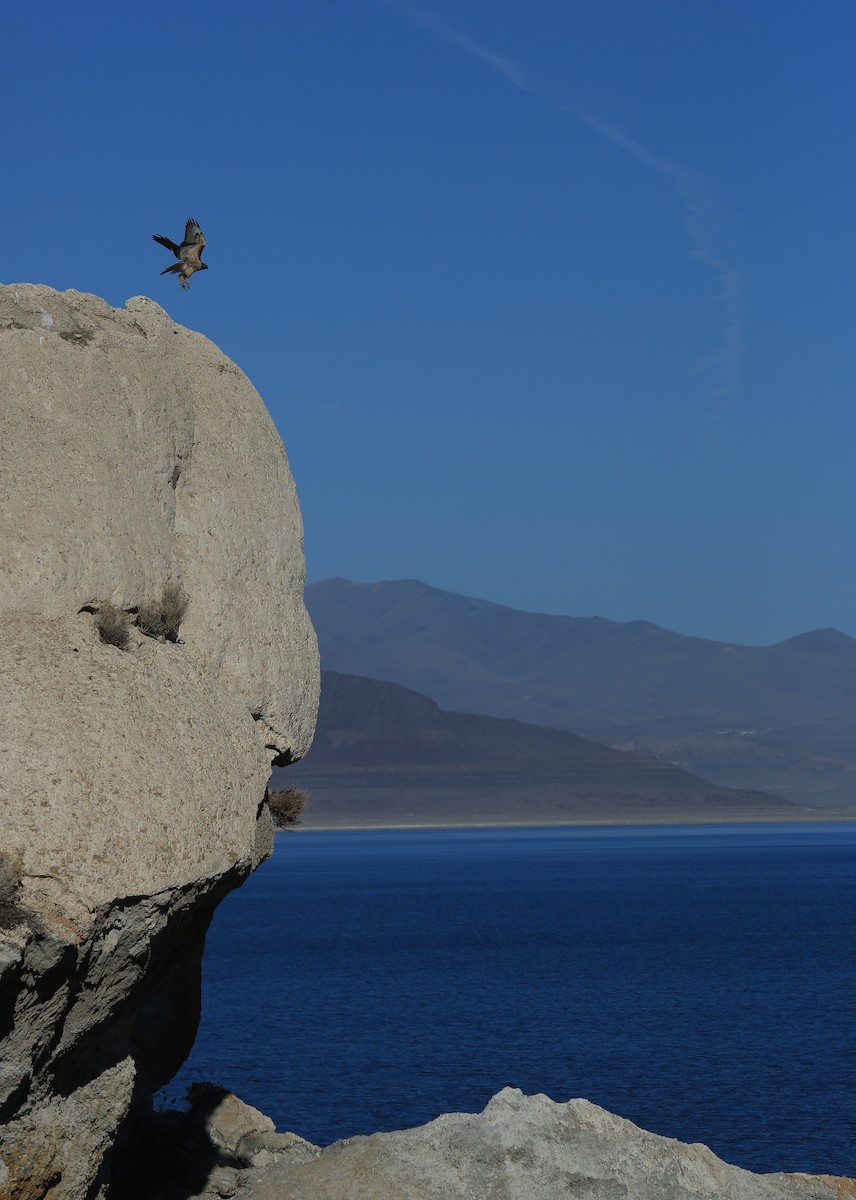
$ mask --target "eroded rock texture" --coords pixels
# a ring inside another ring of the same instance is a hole
[[[312,1156],[303,1149],[298,1157],[283,1138],[278,1161],[245,1171],[238,1178],[240,1194],[250,1200],[426,1200],[654,1200],[855,1200],[856,1180],[788,1174],[758,1175],[725,1163],[703,1145],[688,1145],[650,1133],[582,1099],[559,1104],[542,1095],[527,1096],[509,1087],[493,1098],[481,1114],[447,1114],[420,1128],[343,1140]]]
[[[293,1134],[273,1132],[270,1121],[234,1096],[201,1087],[188,1114],[160,1114],[152,1119],[151,1140],[140,1148],[140,1163],[148,1165],[134,1174],[143,1184],[130,1200],[208,1200],[212,1197],[237,1195],[247,1200],[596,1200],[856,1200],[856,1179],[783,1173],[755,1174],[724,1162],[703,1145],[689,1145],[648,1132],[582,1099],[558,1103],[543,1095],[528,1096],[509,1087],[494,1097],[481,1114],[449,1113],[419,1128],[345,1139],[321,1150]]]
[[[238,368],[205,338],[176,325],[158,305],[139,297],[117,311],[96,297],[28,285],[0,286],[0,852],[5,873],[21,883],[0,893],[0,1197],[84,1198],[104,1193],[114,1143],[121,1149],[129,1110],[172,1076],[192,1044],[198,1018],[200,962],[205,931],[217,902],[271,852],[273,827],[263,801],[271,763],[298,760],[310,746],[317,711],[318,663],[315,637],[303,604],[304,566],[301,518],[283,445],[258,395]],[[171,596],[173,616],[160,620]]]

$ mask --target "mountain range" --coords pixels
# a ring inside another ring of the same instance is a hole
[[[575,617],[530,613],[440,590],[415,580],[361,584],[336,577],[308,586],[305,598],[319,637],[323,665],[327,670],[397,683],[433,699],[443,710],[511,720],[572,733],[613,748],[642,752],[726,787],[771,792],[802,804],[837,805],[856,802],[856,640],[834,629],[805,633],[770,646],[744,646],[682,635],[645,621],[617,622],[598,617]]]
[[[647,755],[590,742],[571,733],[500,718],[441,710],[430,698],[393,683],[324,671],[316,739],[306,760],[274,773],[273,787],[297,785],[308,789],[312,800],[304,823],[315,826],[425,824],[529,824],[800,819],[806,810],[765,793],[719,787]]]

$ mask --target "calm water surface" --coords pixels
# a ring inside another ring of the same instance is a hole
[[[174,1098],[192,1079],[213,1079],[270,1115],[278,1126],[323,1144],[344,1136],[420,1124],[445,1111],[477,1111],[505,1084],[562,1100],[581,1095],[657,1133],[705,1143],[725,1159],[754,1170],[799,1170],[856,1174],[856,825],[325,832],[278,835],[276,855],[221,906],[209,935],[205,959],[204,1014],[194,1054],[168,1092]]]

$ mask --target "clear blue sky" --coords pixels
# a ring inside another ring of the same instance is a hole
[[[599,0],[583,4],[559,0],[289,0],[283,4],[60,4],[51,0],[4,13],[3,282],[29,281],[99,293],[116,306],[142,293],[217,342],[257,384],[283,435],[302,499],[310,577],[420,578],[434,585],[533,610],[653,621],[686,633],[761,643],[830,624],[856,635],[854,258],[856,5],[850,0],[771,4],[764,0]],[[203,225],[211,269],[182,294],[152,233],[176,237],[189,214]]]

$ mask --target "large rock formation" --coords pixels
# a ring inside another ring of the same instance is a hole
[[[318,707],[317,643],[303,604],[304,566],[301,519],[284,448],[260,399],[242,372],[208,340],[175,324],[153,301],[138,297],[117,311],[96,297],[27,285],[0,287],[0,924],[0,1197],[80,1198],[102,1194],[110,1174],[111,1147],[122,1148],[130,1113],[175,1072],[192,1044],[198,1019],[200,962],[205,931],[216,903],[272,851],[272,825],[264,800],[271,764],[298,760],[310,746]]]
[[[726,1163],[701,1144],[690,1145],[650,1133],[580,1098],[559,1104],[544,1095],[527,1096],[508,1087],[493,1098],[481,1114],[448,1113],[419,1128],[342,1140],[322,1150],[291,1134],[273,1132],[266,1117],[232,1097],[202,1089],[189,1116],[164,1115],[168,1165],[165,1176],[152,1167],[138,1171],[149,1183],[139,1194],[147,1200],[177,1200],[238,1194],[246,1200],[457,1200],[727,1200],[856,1200],[856,1179],[783,1173],[756,1174]]]

